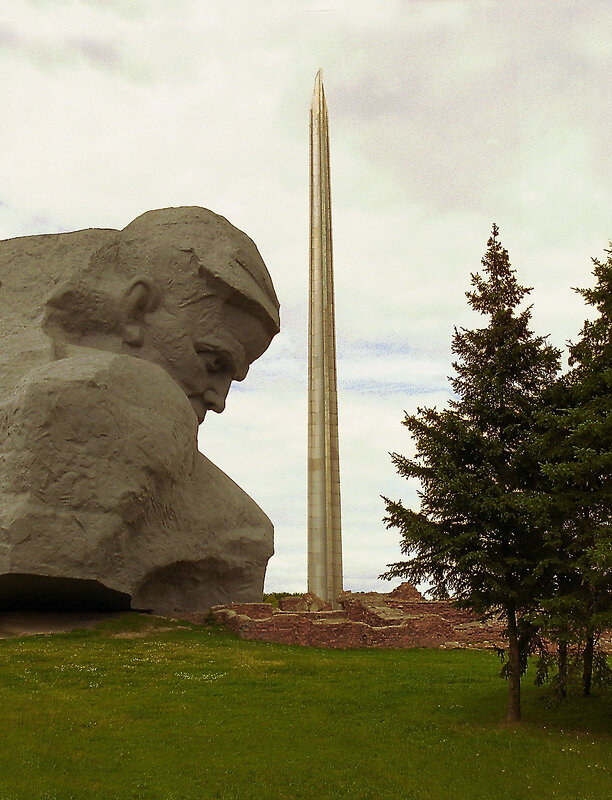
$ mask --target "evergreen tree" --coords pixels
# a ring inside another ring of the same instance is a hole
[[[531,309],[517,310],[530,289],[519,286],[505,250],[498,239],[498,227],[494,224],[482,265],[484,273],[471,275],[472,291],[466,293],[470,307],[488,318],[488,326],[473,330],[455,329],[451,348],[458,359],[452,364],[457,375],[450,379],[456,396],[445,410],[421,407],[415,415],[406,415],[403,424],[411,431],[417,447],[414,460],[392,453],[393,461],[400,475],[421,481],[421,509],[418,513],[386,498],[386,525],[401,530],[401,550],[409,559],[392,565],[383,578],[404,577],[415,582],[430,579],[434,598],[453,597],[457,603],[481,613],[503,610],[507,622],[509,695],[508,721],[520,720],[520,677],[526,654],[527,626],[521,627],[521,615],[533,609],[538,590],[534,569],[542,557],[543,538],[534,526],[533,504],[529,491],[539,467],[527,445],[542,389],[551,384],[559,367],[559,352],[529,330]]]
[[[547,530],[548,554],[541,566],[541,575],[547,573],[553,590],[548,597],[542,597],[542,620],[547,630],[559,643],[559,681],[564,695],[566,649],[569,643],[580,644],[583,649],[583,691],[587,696],[590,692],[595,640],[601,631],[612,625],[612,249],[605,263],[594,259],[595,288],[578,290],[588,304],[597,310],[597,316],[583,325],[578,342],[570,346],[570,371],[560,379],[547,398],[547,404],[538,421],[538,432],[534,444],[543,461],[542,470],[548,482],[540,499]]]

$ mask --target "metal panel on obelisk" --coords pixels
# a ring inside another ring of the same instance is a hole
[[[328,117],[320,70],[316,77],[310,116],[310,252],[308,439],[308,589],[326,601],[335,602],[342,589],[342,560],[336,358],[330,183]]]

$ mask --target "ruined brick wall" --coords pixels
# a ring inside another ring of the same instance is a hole
[[[485,647],[502,646],[501,632],[504,626],[498,622],[481,623],[469,612],[456,609],[449,602],[424,601],[416,589],[405,584],[389,594],[344,592],[340,597],[341,610],[334,611],[326,610],[322,602],[310,594],[300,598],[288,598],[278,610],[268,604],[235,604],[213,607],[212,613],[215,620],[234,631],[243,638],[279,643],[338,648],[370,647],[374,648],[391,647],[403,648],[408,647]],[[321,610],[301,610],[305,608]]]
[[[214,607],[211,612],[216,622],[234,631],[242,638],[279,643],[331,648],[399,648],[418,647],[441,648],[482,648],[505,647],[503,635],[504,623],[500,617],[482,621],[469,611],[455,608],[449,601],[425,601],[417,590],[408,584],[403,584],[390,593],[342,593],[339,598],[341,610],[332,610],[313,594],[286,598],[279,603],[279,610],[266,603],[234,604]],[[186,612],[176,616],[203,624],[209,617],[208,613]],[[612,653],[612,632],[606,632],[600,641],[604,651]]]

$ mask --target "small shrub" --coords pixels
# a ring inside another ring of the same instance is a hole
[[[277,608],[278,608],[279,600],[283,599],[287,597],[297,597],[301,596],[304,592],[273,592],[271,593],[264,593],[263,598],[264,603],[267,603]]]

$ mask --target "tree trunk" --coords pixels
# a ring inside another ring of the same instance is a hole
[[[520,685],[520,657],[516,613],[514,605],[506,608],[508,627],[508,635],[509,641],[508,656],[509,660],[508,664],[509,696],[507,722],[518,722],[521,718]]]
[[[558,677],[556,690],[559,700],[564,700],[566,697],[567,673],[567,660],[568,646],[566,641],[560,641],[558,645]]]
[[[590,696],[592,677],[593,664],[594,646],[594,636],[591,632],[587,637],[583,654],[583,696],[587,697]]]

